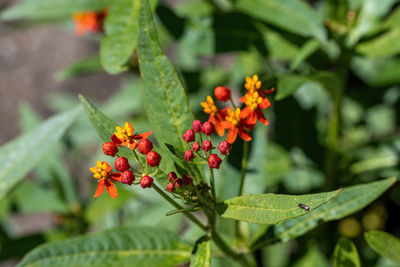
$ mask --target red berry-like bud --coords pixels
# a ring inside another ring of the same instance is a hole
[[[208,122],[204,122],[202,126],[202,132],[207,135],[209,136],[214,133],[215,129],[214,130],[214,125],[210,122],[206,121]]]
[[[174,184],[176,188],[182,188],[180,187],[184,186],[184,184],[183,179],[179,178],[177,179],[176,180]]]
[[[167,191],[171,193],[175,191],[175,188],[174,183],[168,183],[166,189]]]
[[[227,101],[231,98],[231,94],[230,90],[226,87],[222,86],[219,86],[215,88],[214,93],[216,98],[221,101]]]
[[[195,133],[193,129],[190,129],[186,130],[182,137],[187,143],[192,142],[195,140]]]
[[[133,173],[131,172],[133,171],[126,170],[128,171],[124,171],[121,176],[121,182],[125,184],[132,185],[132,184],[135,179],[135,177]]]
[[[128,159],[124,157],[118,157],[115,161],[115,168],[119,171],[123,172],[129,169],[130,167]]]
[[[219,169],[220,165],[222,161],[218,156],[217,154],[211,154],[208,160],[208,163],[210,168],[214,168]]]
[[[186,186],[188,186],[192,184],[193,182],[193,180],[190,175],[186,174],[182,176],[183,185]]]
[[[177,176],[175,172],[170,172],[168,175],[168,181],[170,182],[174,182],[177,178]]]
[[[142,177],[140,181],[140,184],[142,188],[149,188],[151,187],[153,182],[153,178],[147,175],[146,175]]]
[[[161,156],[156,152],[155,151],[151,151],[147,154],[146,158],[147,162],[148,165],[152,167],[157,166],[158,166],[161,160]]]
[[[192,149],[194,152],[198,152],[201,148],[199,143],[197,142],[195,143],[193,143],[192,148]]]
[[[114,157],[116,153],[118,153],[119,150],[118,149],[115,143],[111,142],[107,142],[102,145],[102,147],[104,154]]]
[[[230,153],[231,145],[225,140],[221,142],[218,146],[218,148],[221,154],[226,155]]]
[[[188,161],[192,161],[194,159],[194,155],[192,151],[191,150],[187,150],[184,155],[184,159]]]
[[[142,154],[147,154],[153,149],[153,145],[151,141],[146,138],[139,142],[138,147],[139,152]]]
[[[196,132],[200,132],[202,128],[202,124],[200,120],[194,120],[192,124],[192,129]]]
[[[204,140],[202,145],[202,149],[207,152],[211,150],[212,149],[212,145],[211,141],[207,140]]]

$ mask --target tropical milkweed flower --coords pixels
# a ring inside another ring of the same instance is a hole
[[[76,25],[75,30],[76,35],[80,36],[86,33],[87,32],[93,32],[91,33],[101,32],[103,29],[103,23],[105,18],[107,14],[107,9],[97,13],[93,11],[81,12],[75,12],[73,16],[73,20],[74,20]]]
[[[259,90],[261,87],[261,81],[259,81],[258,75],[254,74],[250,79],[250,77],[246,77],[246,80],[245,87],[249,92],[253,92]]]
[[[99,179],[97,189],[94,196],[96,198],[100,196],[103,192],[105,187],[108,193],[113,199],[117,197],[118,194],[116,188],[114,184],[114,181],[121,181],[121,174],[119,173],[113,173],[111,172],[112,168],[108,163],[104,162],[97,161],[97,166],[90,168],[90,169],[93,173],[93,177],[97,179]]]
[[[246,124],[253,125],[255,125],[257,121],[258,120],[265,125],[267,125],[268,121],[265,117],[262,111],[264,109],[265,109],[271,105],[270,101],[265,97],[263,97],[256,91],[252,92],[248,92],[241,100],[241,102],[244,102],[246,106],[242,111],[240,115],[241,119],[245,119]]]
[[[214,124],[216,131],[217,132],[219,136],[223,136],[225,131],[225,129],[221,124],[224,120],[226,116],[226,111],[224,110],[220,110],[216,107],[212,97],[211,96],[207,96],[207,98],[206,102],[201,102],[201,106],[204,108],[204,112],[208,114],[209,114],[209,121]]]
[[[221,123],[224,128],[229,129],[226,140],[231,144],[233,144],[236,139],[238,134],[242,139],[246,141],[250,141],[252,139],[246,129],[248,126],[245,122],[245,121],[241,119],[241,112],[240,108],[236,108],[235,112],[231,108],[227,110],[227,115],[224,121]]]
[[[152,131],[147,132],[140,134],[134,134],[134,129],[132,125],[128,122],[126,122],[122,128],[118,126],[116,128],[116,132],[112,135],[111,140],[119,146],[129,146],[132,150],[136,149],[138,145],[138,141],[140,141],[147,138],[151,135]]]

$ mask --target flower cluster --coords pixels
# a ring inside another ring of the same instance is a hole
[[[139,184],[144,188],[149,188],[152,186],[153,180],[152,176],[156,174],[161,160],[161,156],[157,152],[153,151],[153,145],[151,141],[147,139],[151,134],[151,131],[140,134],[136,134],[132,125],[128,122],[126,122],[123,127],[116,126],[116,131],[111,137],[111,142],[107,142],[102,145],[103,153],[112,157],[117,156],[114,163],[115,169],[120,172],[112,172],[112,168],[108,163],[98,161],[97,166],[89,169],[93,172],[94,178],[99,179],[97,190],[94,197],[99,197],[103,192],[105,187],[110,196],[113,198],[117,198],[117,191],[114,184],[116,182],[121,182],[128,185]],[[118,155],[119,149],[118,147],[125,147],[130,148],[135,156],[136,164],[138,168],[132,166],[127,158]],[[138,148],[140,154],[146,155],[146,166],[144,167],[136,152],[136,148]],[[135,182],[135,175],[141,177],[140,182]],[[156,167],[155,170],[151,167]]]
[[[103,26],[105,18],[107,15],[107,9],[102,10],[104,11],[96,12],[92,11],[82,12],[75,12],[73,16],[73,19],[75,23],[75,34],[79,36],[80,36],[88,32],[94,33],[103,32]]]
[[[174,172],[170,172],[168,175],[168,179],[169,183],[167,185],[166,190],[171,193],[175,192],[177,190],[182,189],[185,187],[191,186],[193,184],[193,180],[188,173],[182,176],[182,178],[177,177],[176,173]]]
[[[214,94],[217,99],[221,101],[231,101],[232,106],[224,109],[218,109],[216,106],[212,97],[208,96],[206,101],[201,103],[205,113],[209,114],[209,120],[214,126],[218,135],[223,136],[226,129],[228,129],[227,140],[230,144],[234,143],[238,135],[245,141],[250,141],[251,137],[249,133],[254,127],[258,121],[267,126],[268,121],[265,117],[262,110],[266,109],[271,105],[270,102],[265,95],[274,91],[274,89],[266,90],[261,90],[261,82],[256,74],[252,77],[247,77],[246,79],[245,88],[247,91],[245,95],[240,98],[240,102],[246,106],[242,109],[235,106],[232,100],[230,91],[228,88],[221,86],[215,87]]]
[[[182,137],[187,144],[189,149],[185,152],[183,158],[189,162],[193,161],[193,159],[197,156],[207,161],[210,168],[219,169],[222,160],[216,153],[212,153],[214,148],[209,136],[216,132],[214,126],[209,120],[203,123],[198,120],[194,120],[191,129],[186,130]],[[221,155],[225,156],[230,153],[230,143],[224,140],[217,147]],[[199,141],[196,142],[196,133]],[[207,140],[203,135],[203,134],[207,136]]]

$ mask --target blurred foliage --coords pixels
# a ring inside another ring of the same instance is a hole
[[[173,77],[181,89],[169,88],[174,93],[188,96],[190,107],[183,106],[184,96],[172,107],[186,114],[191,109],[197,119],[206,119],[199,104],[219,85],[229,86],[235,98],[241,94],[245,77],[257,73],[262,77],[263,89],[276,88],[272,106],[266,115],[271,123],[268,127],[256,127],[250,149],[250,158],[245,189],[246,194],[257,193],[306,194],[326,191],[357,185],[346,189],[333,201],[306,215],[272,227],[247,223],[241,225],[258,263],[268,266],[348,266],[345,262],[350,259],[356,267],[358,258],[362,266],[395,266],[400,263],[397,254],[384,249],[388,246],[399,247],[400,227],[400,187],[396,184],[384,193],[395,181],[388,177],[400,177],[400,2],[393,0],[325,0],[316,1],[294,0],[205,0],[151,1],[156,19],[159,40],[163,49],[176,66],[179,76]],[[21,136],[0,148],[0,260],[20,259],[31,249],[45,242],[59,240],[97,230],[102,230],[121,225],[137,227],[159,227],[180,234],[193,243],[204,234],[194,226],[188,225],[181,215],[163,217],[172,207],[153,192],[119,187],[119,198],[112,200],[105,195],[96,200],[92,198],[95,184],[87,168],[98,159],[108,160],[96,148],[101,142],[85,117],[71,111],[79,102],[75,95],[55,93],[45,96],[49,109],[64,114],[44,122],[27,103],[20,106]],[[153,92],[142,92],[142,83],[151,83],[151,76],[140,79],[136,47],[141,43],[138,17],[140,1],[132,0],[97,1],[77,0],[24,0],[1,11],[1,20],[16,24],[55,23],[70,26],[73,12],[109,8],[109,15],[105,22],[105,33],[87,37],[102,45],[98,53],[55,72],[55,79],[60,82],[103,71],[122,76],[123,82],[120,90],[103,103],[93,103],[105,114],[117,122],[133,121],[137,131],[148,130],[161,111],[145,115],[144,106],[153,108],[160,104],[142,95],[154,97],[160,88],[155,87]],[[242,145],[237,141],[228,160],[216,174],[217,194],[221,201],[235,196],[239,182]],[[24,234],[15,222],[16,216],[28,216],[34,214],[50,214],[51,226],[36,233]],[[219,229],[226,240],[233,244],[233,222],[221,218]],[[231,260],[223,257],[212,243],[212,266],[238,265]],[[42,148],[29,154],[24,150],[28,145]],[[13,155],[22,161],[18,166],[10,166],[14,161]],[[167,139],[160,128],[157,134],[163,141]],[[169,74],[173,66],[167,66],[165,72]],[[49,130],[48,137],[43,131],[44,127]],[[68,123],[73,121],[73,125],[67,131]],[[30,170],[33,174],[22,180]],[[199,246],[210,246],[208,241]],[[161,53],[156,56],[165,61]]]

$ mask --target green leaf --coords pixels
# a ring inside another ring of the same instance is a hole
[[[275,98],[278,101],[283,99],[289,96],[298,89],[306,82],[310,79],[308,78],[303,76],[290,74],[291,75],[286,75],[279,78],[277,86],[277,92]]]
[[[225,209],[221,216],[227,218],[245,221],[257,224],[275,224],[288,219],[304,215],[320,206],[335,197],[340,193],[341,189],[334,191],[325,193],[302,195],[283,195],[268,193],[270,194],[257,194],[232,198],[224,201]],[[310,211],[306,211],[298,206],[300,204],[304,204],[309,207]]]
[[[154,24],[150,7],[147,1],[142,0],[141,5],[141,9],[139,18],[138,53],[141,75],[143,83],[143,95],[145,108],[149,121],[152,126],[155,135],[159,143],[168,143],[182,150],[185,148],[185,142],[181,137],[186,129],[190,128],[193,120],[194,120],[184,88],[180,79],[172,63],[163,53],[159,45],[155,24]]]
[[[97,56],[92,56],[82,59],[67,67],[61,70],[56,72],[55,77],[56,80],[60,82],[63,81],[82,75],[91,74],[95,72],[98,72],[102,70],[99,57],[96,55]]]
[[[113,266],[134,266],[138,267],[157,266],[175,266],[188,261],[190,257],[191,249],[191,245],[181,239],[173,233],[165,232],[161,230],[143,227],[139,228],[125,227],[127,228],[117,228],[93,234],[89,234],[78,237],[43,245],[38,247],[26,255],[19,264],[18,267],[29,266],[57,266],[62,267],[73,266],[90,267]]]
[[[359,57],[355,57],[352,62],[351,66],[352,70],[362,81],[371,86],[385,86],[393,84],[400,82],[400,75],[398,75],[400,71],[400,58],[384,58],[374,59]]]
[[[4,145],[0,149],[0,160],[1,164],[0,169],[0,201],[6,194],[12,188],[33,168],[40,163],[42,158],[59,140],[66,130],[72,123],[81,111],[81,108],[75,108],[67,112],[56,115],[49,119],[33,130],[19,137]]]
[[[109,0],[38,0],[25,0],[20,3],[12,6],[1,13],[1,19],[4,20],[29,19],[40,20],[50,20],[70,18],[74,12],[80,11],[84,11],[93,10],[98,11],[103,9],[109,5]]]
[[[296,57],[291,64],[290,67],[291,70],[296,70],[298,66],[310,56],[314,53],[320,48],[320,44],[317,40],[311,39],[310,39],[302,46],[299,52]]]
[[[381,255],[390,259],[396,263],[400,265],[400,253],[399,255],[400,247],[400,239],[388,233],[380,231],[370,231],[365,233],[365,237],[366,241],[371,248],[376,252]]]
[[[334,251],[334,266],[337,267],[360,267],[360,261],[358,252],[356,247],[352,241],[346,238],[341,238],[337,244]]]
[[[305,256],[304,256],[293,264],[292,267],[305,267],[314,266],[323,267],[327,267],[331,266],[327,260],[321,252],[317,247],[313,247],[309,249],[308,250]]]
[[[368,57],[372,58],[385,57],[389,57],[398,54],[400,51],[400,28],[388,32],[378,37],[366,42],[360,44],[356,47],[356,51]]]
[[[363,208],[380,196],[384,192],[396,182],[396,178],[389,178],[384,180],[365,184],[348,187],[344,188],[338,197],[320,208],[310,212],[304,216],[284,222],[276,226],[275,231],[275,237],[284,241],[300,236],[314,228],[322,221],[326,222],[328,221],[337,220],[347,216]]]
[[[313,37],[321,41],[325,41],[326,37],[326,32],[323,24],[323,20],[319,17],[317,13],[313,8],[303,1],[299,0],[284,0],[286,1],[278,0],[238,0],[236,4],[236,8],[250,15],[258,18],[273,25],[284,29],[288,31],[302,36]]]
[[[193,253],[192,254],[190,262],[190,267],[210,267],[211,263],[211,252],[210,243],[211,243],[208,237],[202,237],[197,243],[196,241],[196,246]]]
[[[138,31],[138,18],[140,7],[140,0],[120,0],[111,5],[111,6],[105,22],[105,28],[106,36],[102,39],[100,51],[100,56],[102,65],[107,72],[111,74],[117,74],[128,69],[125,64],[131,56],[136,46],[136,42]]]

